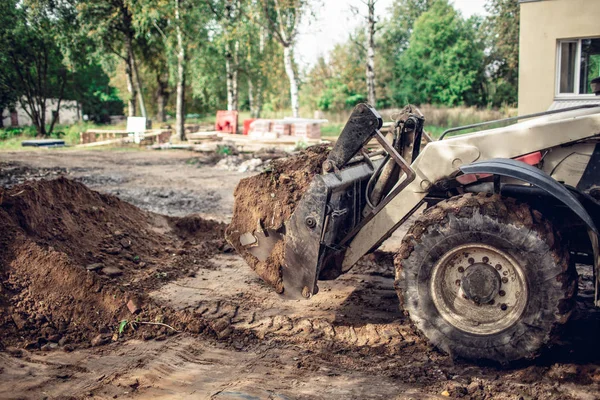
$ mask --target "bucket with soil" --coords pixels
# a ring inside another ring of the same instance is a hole
[[[285,236],[285,223],[290,218],[303,195],[307,190],[315,175],[321,173],[323,163],[326,159],[329,152],[328,145],[311,146],[301,153],[282,159],[274,160],[268,170],[260,174],[241,180],[234,193],[235,202],[232,222],[227,228],[225,234],[226,239],[264,281],[275,288],[278,293],[283,293],[282,270],[281,270],[284,258]],[[265,235],[265,232],[277,232],[281,238],[273,246],[268,258],[263,261],[251,254],[247,247],[243,245],[243,236],[249,234],[255,236]]]

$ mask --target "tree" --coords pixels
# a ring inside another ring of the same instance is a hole
[[[270,70],[270,61],[273,61],[266,55],[273,54],[272,41],[267,30],[261,26],[254,25],[249,25],[246,37],[248,45],[246,46],[247,52],[245,71],[247,76],[248,96],[249,106],[252,118],[260,118],[262,112],[264,92],[267,82],[267,77]]]
[[[140,112],[143,117],[147,116],[141,81],[135,53],[135,30],[133,24],[133,16],[130,4],[125,0],[105,0],[101,1],[91,0],[77,0],[78,16],[82,24],[82,28],[88,33],[89,38],[96,43],[98,52],[102,55],[111,54],[122,60],[126,66],[127,89],[130,95],[128,101],[128,110],[129,116],[136,116],[136,97],[139,102]]]
[[[299,117],[298,82],[296,76],[294,61],[293,48],[296,40],[301,19],[303,15],[308,9],[308,0],[261,0],[263,7],[263,17],[274,36],[283,48],[285,72],[289,80],[291,105],[293,117]]]
[[[62,101],[66,92],[71,76],[70,72],[63,63],[63,55],[52,34],[54,22],[45,13],[32,11],[25,2],[18,5],[15,1],[8,1],[2,7],[3,17],[8,19],[0,28],[0,40],[4,44],[1,59],[3,65],[0,69],[0,86],[6,97],[4,106],[16,100],[30,117],[39,136],[47,136],[51,134],[55,126]],[[52,111],[52,116],[47,127],[46,120],[47,111],[51,107],[49,99],[55,99],[55,107]]]
[[[489,14],[485,23],[486,29],[489,33],[488,44],[490,51],[487,63],[491,73],[494,92],[491,97],[492,105],[499,106],[505,103],[516,105],[518,90],[519,44],[520,6],[518,2],[510,0],[487,0],[486,9]]]
[[[344,43],[335,45],[328,55],[329,63],[322,56],[308,74],[307,81],[303,88],[303,101],[312,108],[317,108],[323,111],[332,111],[337,112],[354,107],[358,103],[366,101],[367,86],[364,77],[364,68],[366,57],[366,52],[363,45],[365,34],[364,29],[360,29],[357,33],[355,39],[348,40]]]
[[[367,94],[368,101],[372,106],[376,106],[376,82],[375,59],[375,35],[378,30],[376,26],[378,22],[375,13],[375,6],[378,0],[362,0],[362,2],[367,8],[367,15],[365,16],[366,28],[366,45],[365,47],[367,55],[366,62],[366,72]],[[358,8],[354,7],[352,9],[356,15],[360,14]]]
[[[175,82],[176,89],[175,126],[175,134],[178,140],[185,140],[185,124],[186,108],[191,96],[187,96],[188,78],[190,65],[199,64],[204,57],[209,57],[205,49],[212,48],[208,33],[209,25],[213,20],[208,7],[209,1],[195,2],[188,0],[138,0],[135,6],[133,16],[133,22],[138,36],[149,35],[149,31],[156,30],[162,39],[172,78]],[[192,84],[203,80],[207,72],[197,67]]]
[[[182,9],[181,0],[175,0],[175,20],[177,44],[177,76],[176,109],[176,135],[181,140],[185,140],[185,96],[186,48],[183,37],[183,20],[181,16]]]
[[[448,0],[437,0],[428,11],[424,13],[416,20],[407,50],[402,54],[396,67],[399,81],[394,83],[397,103],[414,102],[418,104],[427,103],[455,106],[463,104],[472,105],[482,104],[484,75],[483,71],[484,45],[477,35],[481,21],[474,17],[466,20],[449,4]]]
[[[87,115],[89,120],[99,123],[106,123],[110,121],[110,115],[119,115],[123,113],[124,104],[117,94],[116,89],[110,86],[110,79],[99,64],[90,56],[88,63],[78,66],[73,75],[73,80],[67,97],[76,101],[81,108],[81,113]]]
[[[205,0],[211,10],[218,27],[218,34],[215,39],[216,45],[222,54],[225,62],[227,102],[227,111],[238,110],[239,106],[239,83],[240,57],[240,33],[243,29],[245,22],[241,20],[243,14],[242,9],[243,5],[240,0],[225,0],[221,1]]]
[[[399,82],[402,78],[402,70],[398,66],[399,60],[404,51],[408,48],[409,42],[414,26],[414,24],[418,17],[429,9],[435,0],[395,0],[392,5],[388,10],[388,17],[383,24],[382,31],[377,44],[379,50],[377,56],[377,71],[379,78],[379,82],[386,82],[391,84],[380,86],[380,91],[385,93],[381,101],[393,103],[397,106],[402,106],[405,104],[399,104],[394,101],[396,97],[395,94],[396,85],[392,83]]]

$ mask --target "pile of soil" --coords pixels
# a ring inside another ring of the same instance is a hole
[[[192,274],[225,246],[223,239],[224,225],[197,217],[173,218],[146,212],[111,195],[104,195],[89,189],[83,184],[63,178],[50,181],[44,180],[28,182],[9,189],[0,189],[0,346],[24,346],[29,349],[104,343],[112,339],[120,320],[164,321],[161,308],[148,301],[147,292],[173,279]]]
[[[268,170],[260,174],[241,180],[234,193],[234,212],[231,224],[227,227],[226,234],[227,240],[263,280],[275,288],[278,293],[283,293],[283,286],[281,274],[281,268],[284,256],[284,240],[276,244],[267,260],[262,262],[247,251],[240,243],[240,236],[248,232],[253,233],[260,229],[267,230],[282,231],[285,223],[293,213],[298,203],[308,188],[314,176],[322,171],[322,164],[326,159],[329,152],[328,146],[324,145],[310,147],[301,153],[285,158],[274,160]]]

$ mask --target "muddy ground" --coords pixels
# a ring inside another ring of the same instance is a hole
[[[180,332],[160,326],[146,326],[143,334],[131,334],[93,347],[86,337],[73,339],[71,344],[26,347],[27,341],[13,334],[0,355],[0,398],[93,398],[342,399],[351,398],[430,399],[451,397],[481,399],[600,399],[600,356],[596,339],[600,333],[599,314],[589,311],[584,298],[590,295],[590,280],[581,280],[579,309],[564,337],[564,341],[536,360],[509,366],[479,365],[452,359],[432,348],[414,331],[397,307],[390,253],[381,251],[363,259],[355,269],[335,281],[321,282],[319,294],[309,301],[282,301],[238,256],[216,245],[207,261],[197,264],[186,258],[186,252],[172,253],[180,262],[172,263],[164,250],[155,254],[149,267],[174,273],[167,280],[141,280],[147,302],[158,305],[169,314],[163,317]],[[48,151],[0,153],[0,186],[13,186],[27,180],[54,178],[63,175],[104,193],[113,194],[143,209],[174,217],[193,214],[227,223],[231,217],[235,184],[246,175],[214,168],[213,158],[185,152]],[[167,227],[156,240],[175,240],[166,247],[179,245],[192,255],[200,244],[192,239],[171,236]],[[140,269],[119,264],[125,277],[138,276]],[[383,246],[383,250],[392,251],[399,241],[397,236]],[[123,280],[102,280],[104,287],[123,285]],[[195,320],[202,329],[191,329]],[[124,205],[123,213],[134,213]],[[10,195],[23,196],[20,190]]]

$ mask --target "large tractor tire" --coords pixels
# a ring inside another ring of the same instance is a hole
[[[495,195],[483,194],[468,194],[448,199],[425,211],[409,230],[395,259],[396,273],[396,287],[402,306],[418,329],[437,347],[455,357],[492,360],[504,363],[519,359],[535,357],[541,348],[556,339],[560,329],[567,321],[574,307],[577,284],[577,275],[557,234],[548,220],[527,205]]]

